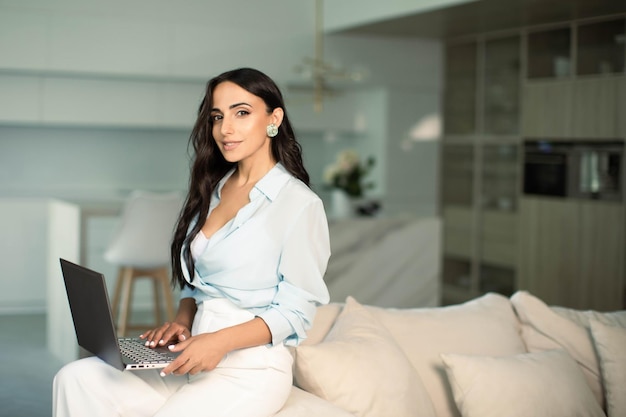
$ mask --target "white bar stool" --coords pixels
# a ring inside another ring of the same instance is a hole
[[[133,290],[136,280],[143,278],[152,280],[153,292],[154,326],[162,325],[162,310],[164,306],[168,320],[174,320],[174,307],[170,277],[170,246],[174,228],[182,205],[183,199],[179,193],[155,193],[143,191],[135,191],[130,195],[123,208],[120,222],[115,234],[105,253],[104,257],[107,261],[117,265],[119,269],[112,302],[112,308],[119,338],[124,337],[129,329],[146,329],[153,325],[131,325],[129,321],[132,308]],[[164,300],[165,306],[161,305]]]

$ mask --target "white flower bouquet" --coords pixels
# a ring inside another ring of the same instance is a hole
[[[370,157],[362,164],[359,155],[356,151],[348,149],[339,152],[335,162],[327,166],[324,172],[324,183],[329,187],[344,190],[350,197],[359,197],[363,196],[364,190],[373,187],[373,182],[364,182],[364,178],[371,170],[375,163],[374,157]]]

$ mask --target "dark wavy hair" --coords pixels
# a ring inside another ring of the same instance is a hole
[[[189,139],[189,146],[193,147],[188,193],[176,226],[171,247],[172,285],[179,285],[181,289],[188,285],[183,276],[182,269],[181,252],[186,264],[192,281],[194,277],[194,263],[190,249],[190,243],[202,227],[207,216],[211,197],[218,183],[235,164],[225,160],[212,135],[212,121],[210,114],[212,108],[213,92],[218,85],[224,82],[232,82],[256,96],[260,97],[265,102],[268,114],[277,108],[283,109],[284,115],[276,137],[271,138],[271,151],[275,160],[280,163],[294,176],[309,186],[309,175],[303,165],[301,146],[297,141],[286,111],[283,97],[278,87],[272,79],[260,71],[250,68],[239,68],[221,74],[213,78],[207,83],[205,95],[199,106],[198,116]],[[194,226],[189,230],[194,221]]]

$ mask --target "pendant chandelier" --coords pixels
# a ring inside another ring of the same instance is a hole
[[[332,64],[324,60],[323,8],[323,0],[315,0],[315,35],[314,39],[315,45],[313,58],[307,57],[303,59],[302,63],[298,65],[294,68],[295,72],[310,82],[305,89],[313,93],[314,110],[319,113],[323,107],[323,102],[325,97],[332,96],[337,94],[337,90],[330,86],[328,82],[337,81],[359,82],[365,78],[363,71],[350,71]],[[294,88],[302,90],[302,86]]]

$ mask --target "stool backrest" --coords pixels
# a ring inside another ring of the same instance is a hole
[[[154,268],[168,265],[170,260],[170,247],[174,228],[183,204],[183,196],[179,193],[158,193],[143,191],[133,191],[127,200],[123,208],[121,218],[117,229],[104,255],[106,261],[122,266],[130,266],[138,268]]]

